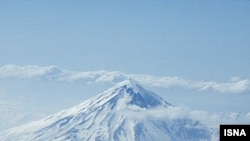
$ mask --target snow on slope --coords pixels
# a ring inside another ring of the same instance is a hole
[[[207,141],[212,139],[209,129],[198,121],[183,117],[184,118],[169,118],[166,116],[161,116],[164,112],[173,107],[167,102],[152,92],[146,90],[132,80],[126,80],[96,96],[76,106],[57,113],[53,115],[32,123],[14,128],[0,133],[0,140],[3,141],[77,141],[181,141]]]

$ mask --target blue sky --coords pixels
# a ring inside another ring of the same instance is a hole
[[[79,70],[100,70],[98,69],[125,71],[131,73],[145,73],[161,75],[176,75],[190,78],[205,79],[227,79],[232,76],[249,77],[248,71],[250,64],[248,52],[250,43],[249,36],[250,31],[249,27],[250,23],[249,1],[229,0],[225,1],[183,1],[179,2],[171,1],[159,1],[155,2],[149,1],[145,2],[141,1],[136,2],[128,1],[124,2],[106,1],[93,2],[89,1],[84,2],[80,1],[68,2],[70,1],[39,1],[35,2],[23,1],[5,1],[1,2],[1,33],[0,37],[1,43],[1,57],[0,64],[3,65],[11,63],[21,65],[31,64],[44,66],[51,65],[58,65],[65,68],[69,68]]]
[[[52,1],[44,0],[42,1],[0,1],[0,65],[3,70],[5,65],[14,64],[20,67],[31,65],[44,67],[54,65],[64,69],[79,72],[105,70],[109,72],[117,71],[127,74],[144,74],[156,77],[177,77],[183,82],[192,81],[192,89],[179,83],[169,87],[161,87],[155,87],[151,85],[144,84],[168,98],[176,104],[184,103],[191,107],[201,107],[206,110],[215,111],[216,106],[208,107],[215,101],[222,111],[224,106],[219,104],[222,100],[225,105],[225,111],[245,111],[249,99],[250,59],[250,27],[250,0],[224,0],[218,1],[210,0],[156,1],[94,1],[74,1],[58,0]],[[95,94],[107,87],[105,83],[87,85],[79,82],[57,82],[44,80],[35,86],[31,85],[37,80],[15,80],[5,77],[1,79],[0,96],[6,105],[21,98],[24,103],[29,103],[25,98],[30,96],[34,99],[44,98],[52,102],[58,96],[50,96],[54,93],[62,93],[62,99],[70,99],[66,92],[74,92],[69,101],[72,100],[69,105],[80,101],[82,92]],[[229,92],[220,92],[221,89],[233,88],[223,84],[245,81],[243,85],[239,84],[236,88],[245,86],[242,91],[232,94]],[[216,83],[209,85],[209,89],[202,90],[198,84],[203,81]],[[243,100],[243,104],[229,107],[232,102],[236,103]],[[57,110],[63,108],[62,104],[54,104]],[[14,91],[11,87],[18,87]],[[27,110],[28,105],[22,107]],[[226,97],[228,100],[223,101]],[[211,101],[203,101],[207,99]]]

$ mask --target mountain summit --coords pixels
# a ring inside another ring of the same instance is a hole
[[[184,119],[176,118],[178,119],[159,118],[167,109],[173,107],[160,97],[153,93],[141,87],[138,83],[133,80],[127,80],[120,83],[98,95],[76,106],[57,113],[53,115],[32,123],[14,128],[0,133],[0,140],[3,141],[43,141],[47,140],[52,141],[157,141],[191,141],[210,140],[210,134],[206,127],[199,122],[194,120],[185,118]]]
[[[140,108],[152,108],[162,106],[166,107],[170,105],[160,97],[153,93],[153,92],[146,90],[139,85],[135,80],[126,80],[122,82],[104,92],[90,100],[91,102],[96,104],[98,103],[104,105],[104,104],[108,104],[111,106],[111,110],[117,108],[121,108],[122,105],[127,107],[128,106],[136,106]]]

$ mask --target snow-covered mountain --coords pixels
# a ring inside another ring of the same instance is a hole
[[[166,111],[173,106],[154,93],[144,89],[133,80],[127,80],[120,83],[98,95],[76,106],[57,113],[35,122],[7,130],[0,133],[0,140],[3,141],[207,141],[212,140],[211,132],[209,128],[197,121],[189,118],[168,118],[164,116],[164,111]]]

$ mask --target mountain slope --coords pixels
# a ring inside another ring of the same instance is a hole
[[[133,80],[126,80],[96,96],[74,107],[65,110],[43,119],[39,121],[11,129],[0,133],[0,141],[45,141],[49,140],[62,141],[136,141],[181,141],[191,141],[212,140],[208,128],[199,122],[188,118],[178,118],[174,119],[162,117],[163,112],[172,107],[169,103],[165,101],[154,93],[144,89]]]

